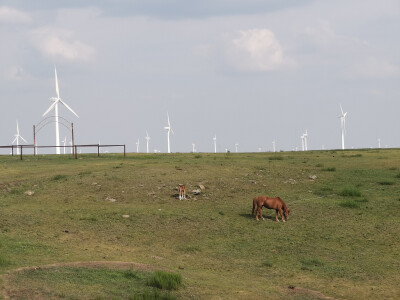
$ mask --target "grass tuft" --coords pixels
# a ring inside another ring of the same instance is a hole
[[[68,178],[66,177],[68,176],[59,174],[52,177],[53,182],[54,181],[57,181],[62,180]]]
[[[148,285],[151,286],[156,287],[160,289],[173,290],[174,290],[178,289],[182,282],[182,276],[179,274],[166,272],[164,271],[156,271],[150,279],[149,278]]]
[[[329,167],[322,169],[323,171],[332,172],[336,171],[336,167]]]
[[[378,182],[380,185],[394,185],[394,182],[392,181],[382,181]]]
[[[282,156],[272,156],[267,159],[271,160],[284,160],[284,157]]]
[[[360,206],[360,204],[354,200],[344,200],[346,201],[342,201],[339,205],[346,208],[359,208]]]
[[[395,178],[400,178],[400,171],[399,173],[395,175]]]
[[[348,187],[344,187],[340,193],[338,193],[342,196],[347,197],[357,197],[361,196],[361,192],[355,187],[351,186],[346,186]]]

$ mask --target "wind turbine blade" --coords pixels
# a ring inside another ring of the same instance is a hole
[[[12,143],[13,145],[15,141],[16,141],[18,137],[17,135],[14,140],[13,139]]]
[[[168,112],[167,112],[168,126],[169,128],[170,126],[170,121]]]
[[[343,110],[341,104],[340,105],[340,106],[342,117],[344,113],[343,114]]]
[[[58,80],[57,76],[56,67],[55,68],[55,80],[56,92],[58,100],[60,98],[59,91]]]
[[[19,128],[18,121],[16,121],[17,129],[17,135],[19,135]]]
[[[73,111],[71,107],[70,107],[64,102],[60,99],[59,100],[60,104],[61,103],[67,108],[75,115],[79,118],[79,116]]]
[[[28,143],[22,136],[18,136],[26,143]]]
[[[42,116],[45,116],[48,112],[52,110],[55,105],[57,104],[58,100],[56,100],[46,111]]]

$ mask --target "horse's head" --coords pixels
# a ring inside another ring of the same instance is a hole
[[[290,212],[290,209],[287,209],[287,212],[286,209],[283,213],[284,216],[286,220],[288,220]]]

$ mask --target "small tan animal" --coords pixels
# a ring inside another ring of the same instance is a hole
[[[179,198],[180,200],[185,199],[186,199],[186,186],[183,184],[179,184],[178,188],[179,192]]]
[[[261,219],[264,220],[263,216],[262,215],[262,208],[263,206],[269,209],[275,209],[276,211],[276,221],[279,222],[278,215],[278,211],[280,214],[281,218],[284,223],[289,217],[290,211],[282,199],[278,197],[274,198],[270,198],[266,196],[258,196],[253,199],[253,204],[252,215],[254,215],[255,208],[256,210],[256,220],[258,220],[258,215],[260,215]],[[256,208],[257,205],[257,210]]]

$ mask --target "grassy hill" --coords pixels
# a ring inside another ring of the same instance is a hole
[[[68,156],[26,156],[22,162],[15,157],[0,156],[0,269],[3,297],[26,298],[35,297],[69,299],[146,299],[329,299],[395,299],[400,297],[400,160],[400,150],[386,149],[372,150],[289,152],[278,153],[174,154],[128,154],[126,158],[115,153],[102,156],[82,155],[76,160]],[[257,195],[280,196],[292,210],[288,222],[275,222],[275,212],[263,208],[264,221],[257,221],[251,216],[252,198]],[[182,283],[177,289],[167,290],[152,287],[149,282],[157,269],[182,276]],[[175,189],[180,182],[186,184],[190,198],[180,201]],[[198,196],[190,193],[200,185],[206,187]]]

